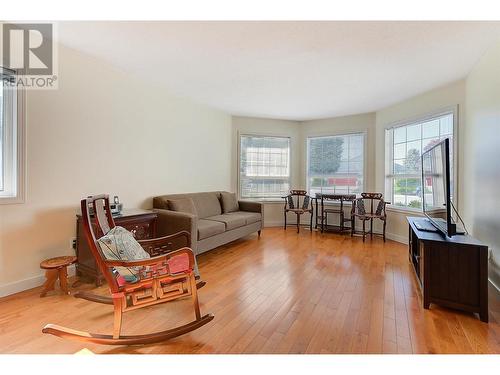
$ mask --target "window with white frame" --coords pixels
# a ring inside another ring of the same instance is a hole
[[[421,157],[422,153],[445,138],[450,138],[450,144],[453,145],[455,117],[455,111],[451,110],[419,120],[386,129],[386,195],[393,205],[403,208],[421,209],[422,203],[422,190]],[[451,172],[452,179],[451,184],[453,193],[453,146],[450,148]]]
[[[365,133],[357,133],[351,134],[330,136],[310,137],[307,140],[307,187],[310,194],[314,196],[318,193],[344,193],[357,194],[363,192],[364,182],[364,153]]]
[[[240,135],[240,142],[239,184],[240,194],[241,198],[280,198],[288,193],[290,189],[290,138],[286,137],[263,136],[253,135]]]
[[[22,177],[22,160],[20,160],[24,144],[22,138],[22,131],[20,119],[18,117],[18,92],[16,88],[8,83],[15,80],[14,72],[0,67],[0,80],[1,84],[0,91],[0,203],[6,203],[22,201],[23,182]]]

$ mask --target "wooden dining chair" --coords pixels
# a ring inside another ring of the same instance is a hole
[[[281,197],[285,200],[284,211],[284,228],[286,231],[287,225],[287,213],[291,212],[295,213],[297,218],[296,223],[290,225],[296,225],[297,233],[301,232],[300,231],[300,217],[305,213],[310,213],[310,222],[309,227],[312,232],[313,214],[313,208],[312,199],[305,190],[290,190],[290,192],[287,196]]]
[[[124,260],[117,255],[119,259],[111,259],[105,255],[98,240],[116,227],[110,209],[108,195],[98,195],[81,200],[81,206],[84,232],[96,262],[107,282],[111,297],[82,292],[74,296],[94,302],[114,305],[114,326],[113,335],[84,332],[52,324],[46,325],[41,332],[65,338],[100,344],[115,345],[125,345],[148,344],[167,340],[192,331],[208,323],[215,317],[211,314],[201,315],[194,272],[195,261],[193,251],[188,247],[172,250],[172,241],[184,235],[190,244],[190,234],[184,231],[176,234],[154,239],[137,241],[150,256],[139,260],[135,259]],[[122,313],[146,307],[180,299],[187,297],[192,300],[195,319],[186,324],[165,331],[135,335],[121,335]],[[95,214],[95,226],[91,221],[89,207]],[[132,273],[128,279],[124,276],[128,269]],[[125,237],[124,243],[127,247],[127,240],[131,237]]]
[[[386,205],[390,203],[385,201],[381,193],[361,193],[361,197],[356,199],[353,203],[351,211],[351,215],[353,219],[353,222],[351,230],[351,236],[353,236],[355,232],[355,217],[362,221],[362,228],[363,242],[368,233],[371,237],[375,234],[380,235],[380,233],[373,233],[373,219],[381,220],[383,223],[383,230],[381,234],[385,243],[386,237],[386,226],[387,222]],[[366,222],[370,220],[370,231],[366,233]],[[368,203],[369,211],[365,208],[367,207],[366,203]]]

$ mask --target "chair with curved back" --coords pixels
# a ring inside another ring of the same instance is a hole
[[[351,215],[353,218],[353,224],[354,224],[356,218],[362,221],[362,228],[363,242],[368,233],[371,237],[374,234],[381,234],[379,233],[373,233],[373,219],[380,219],[383,223],[383,229],[382,234],[385,243],[386,237],[385,235],[386,229],[387,216],[386,211],[386,206],[389,202],[384,201],[382,193],[361,193],[361,197],[356,199],[353,203],[351,210]],[[370,231],[366,233],[366,222],[370,220]],[[351,236],[353,236],[355,232],[355,225],[352,226],[351,231]],[[367,211],[365,202],[369,201],[369,211]],[[377,203],[375,207],[375,202]]]
[[[210,322],[213,318],[212,314],[201,316],[197,293],[197,287],[194,274],[195,260],[193,252],[188,246],[177,250],[172,250],[172,240],[185,236],[190,244],[190,234],[186,232],[180,232],[176,234],[154,239],[137,241],[151,257],[139,260],[120,260],[106,258],[98,242],[101,237],[109,233],[111,229],[116,227],[110,210],[109,199],[107,195],[98,195],[81,200],[81,204],[84,232],[95,260],[106,280],[112,297],[101,296],[84,292],[79,292],[74,296],[91,301],[106,304],[112,304],[114,308],[114,327],[112,335],[83,332],[51,324],[45,326],[41,332],[65,338],[75,339],[80,341],[111,345],[126,345],[147,344],[167,340],[192,331]],[[192,301],[196,319],[182,326],[164,331],[152,333],[128,336],[121,335],[122,316],[125,312],[186,297],[190,297]],[[134,280],[128,280],[119,274],[119,269],[134,270]],[[91,222],[89,208],[93,208],[95,224]]]
[[[296,214],[297,219],[296,223],[297,233],[299,233],[300,229],[300,216],[305,213],[310,213],[310,222],[309,227],[312,232],[313,212],[313,208],[312,199],[305,190],[290,190],[290,192],[287,196],[281,197],[285,200],[284,213],[284,230],[287,226],[287,213],[291,212]]]

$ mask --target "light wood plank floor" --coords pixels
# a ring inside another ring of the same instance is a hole
[[[207,284],[200,292],[202,313],[213,312],[216,319],[197,331],[164,343],[146,346],[118,347],[87,345],[42,334],[41,329],[47,323],[54,323],[81,330],[111,333],[113,317],[112,307],[56,294],[40,299],[38,288],[0,299],[0,353],[74,353],[84,348],[96,353],[500,353],[500,327],[498,323],[484,324],[472,315],[442,308],[432,305],[430,310],[423,310],[415,279],[407,259],[407,246],[377,238],[363,242],[360,238],[302,230],[298,236],[293,229],[270,228],[264,230],[260,239],[253,235],[199,256],[200,270]],[[193,319],[190,301],[179,301],[125,313],[123,334],[144,333],[165,329]],[[101,287],[96,292],[106,294],[106,287]],[[88,284],[79,289],[92,289]]]

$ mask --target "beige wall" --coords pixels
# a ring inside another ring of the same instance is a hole
[[[171,96],[161,89],[116,70],[101,62],[72,50],[60,47],[59,52],[59,89],[52,91],[29,91],[27,99],[27,198],[24,204],[0,205],[0,296],[35,286],[43,281],[38,263],[45,258],[74,252],[70,248],[70,239],[75,236],[75,215],[81,198],[91,194],[106,193],[119,195],[126,208],[140,207],[147,208],[152,206],[151,197],[158,194],[192,191],[231,189],[231,117],[221,112]]]
[[[393,124],[406,121],[426,115],[430,113],[454,106],[458,106],[458,143],[457,147],[458,157],[458,192],[457,197],[459,210],[463,210],[465,200],[461,199],[463,192],[463,178],[461,172],[461,167],[464,161],[463,152],[465,145],[465,81],[461,80],[444,87],[430,91],[376,112],[375,161],[376,159],[375,172],[375,188],[377,191],[384,192],[385,186],[385,128]],[[410,213],[395,209],[390,209],[388,215],[387,230],[389,237],[401,241],[407,241],[408,233],[408,226],[406,220],[406,216],[419,216],[418,212]]]
[[[481,59],[466,79],[466,116],[467,126],[465,134],[467,141],[464,150],[464,157],[465,161],[463,171],[465,207],[465,220],[474,236],[489,246],[492,252],[490,260],[489,275],[491,281],[500,288],[500,202],[499,198],[500,184],[500,147],[500,43],[498,43]]]

